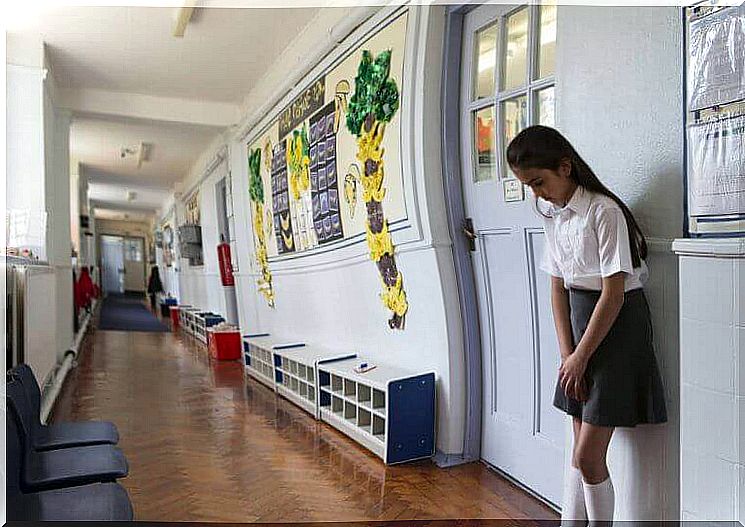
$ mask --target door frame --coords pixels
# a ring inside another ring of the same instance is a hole
[[[100,232],[96,234],[98,241],[98,251],[100,258],[99,265],[99,269],[103,270],[103,256],[101,252],[102,243],[101,236],[117,237],[122,239],[123,241],[128,238],[141,240],[143,245],[143,282],[145,287],[145,291],[147,294],[148,266],[151,265],[148,261],[149,255],[149,249],[147,245],[147,240],[145,236],[139,234],[135,235],[130,235],[118,233]],[[125,294],[127,290],[125,285],[123,286]]]
[[[121,238],[123,243],[125,236],[120,234],[103,232],[99,233],[96,233],[97,243],[98,266],[101,274],[100,281],[102,292],[106,293],[105,286],[105,270],[103,248],[103,236]],[[122,282],[122,292],[126,292],[126,288]],[[123,247],[122,249],[122,267],[124,264]]]
[[[466,216],[462,184],[461,163],[460,91],[462,42],[465,15],[484,4],[449,5],[446,10],[445,37],[443,59],[443,75],[441,92],[442,138],[441,146],[444,184],[444,196],[446,205],[448,228],[453,246],[453,254],[463,332],[463,343],[466,374],[466,413],[463,456],[458,460],[453,459],[450,464],[481,460],[482,404],[482,359],[480,323],[476,282],[471,260],[469,242],[462,231]],[[557,506],[536,493],[531,489],[498,468],[484,461],[495,472],[558,512]]]
[[[463,332],[463,344],[465,364],[465,379],[466,411],[463,455],[460,459],[449,459],[437,465],[450,465],[481,460],[482,408],[482,362],[480,328],[476,283],[470,256],[469,243],[463,233],[463,226],[466,218],[461,176],[460,133],[460,88],[463,27],[465,15],[479,6],[479,4],[453,5],[446,7],[445,46],[443,57],[443,76],[441,94],[442,136],[442,158],[445,200],[449,233],[453,246],[453,254]]]

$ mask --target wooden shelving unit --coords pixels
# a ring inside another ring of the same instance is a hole
[[[369,361],[358,357],[318,365],[319,403],[320,418],[366,447],[389,464],[399,463],[432,456],[434,452],[435,422],[435,376],[433,372],[414,374],[399,368]],[[376,368],[365,373],[358,373],[353,370],[362,362],[376,364]]]
[[[273,348],[276,388],[279,393],[307,411],[317,419],[319,418],[318,401],[318,368],[319,364],[355,357],[355,353],[334,352],[313,346],[305,345],[301,347],[279,348]]]
[[[224,321],[223,317],[214,313],[201,311],[203,312],[197,312],[193,314],[193,331],[192,333],[195,338],[205,344],[207,344],[207,329]]]
[[[247,374],[261,382],[319,419],[336,428],[376,454],[387,464],[399,463],[433,456],[435,444],[435,374],[431,372],[416,373],[362,358],[351,352],[335,352],[302,343],[283,341],[266,333],[243,336],[244,363]],[[375,364],[375,368],[365,373],[355,373],[355,368],[364,362]]]
[[[267,334],[262,334],[258,335],[248,335],[243,337],[243,342],[244,364],[246,373],[276,391],[273,359],[271,349],[272,344],[277,342]]]

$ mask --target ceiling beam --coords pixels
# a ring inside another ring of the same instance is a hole
[[[68,88],[60,90],[60,106],[78,114],[89,114],[107,116],[129,117],[154,121],[171,122],[222,128],[230,126],[238,121],[240,114],[240,105],[225,102],[163,97],[140,94],[91,89],[81,89]]]

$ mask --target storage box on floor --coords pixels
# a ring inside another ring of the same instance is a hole
[[[170,297],[161,297],[160,302],[161,316],[165,318],[170,316],[170,308],[177,305],[177,299]]]
[[[244,335],[243,345],[246,373],[296,404],[318,419],[325,421],[370,450],[389,464],[430,457],[434,454],[435,438],[435,376],[433,372],[413,372],[360,357],[354,353],[335,352],[303,343],[289,343],[266,334]],[[363,362],[374,367],[363,374],[356,370]]]

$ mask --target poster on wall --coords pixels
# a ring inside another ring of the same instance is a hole
[[[382,302],[392,313],[389,323],[391,328],[402,329],[408,307],[401,274],[397,269],[389,226],[407,219],[401,152],[400,106],[407,18],[406,11],[380,28],[376,33],[360,43],[348,55],[309,85],[261,132],[247,146],[250,169],[253,223],[256,232],[255,242],[264,284],[271,281],[268,265],[270,259],[303,252],[320,247],[332,247],[338,242],[355,238],[367,242],[370,257],[375,263],[383,283]],[[262,200],[259,196],[271,196],[271,200]]]
[[[354,237],[365,239],[367,218],[360,177],[364,174],[363,162],[358,157],[358,137],[347,129],[345,124],[363,51],[367,51],[374,57],[387,50],[391,50],[388,75],[400,88],[402,84],[407,15],[403,13],[359,45],[346,57],[302,91],[248,146],[247,154],[260,149],[262,160],[259,174],[267,199],[263,207],[271,209],[262,222],[270,232],[266,239],[268,258],[299,253]],[[379,147],[385,154],[386,191],[383,202],[389,224],[407,219],[400,145],[400,117],[397,112],[386,126],[386,130]],[[267,218],[272,220],[267,227]]]
[[[200,225],[201,218],[200,217],[199,192],[195,191],[189,198],[185,203],[185,223],[191,225]]]

